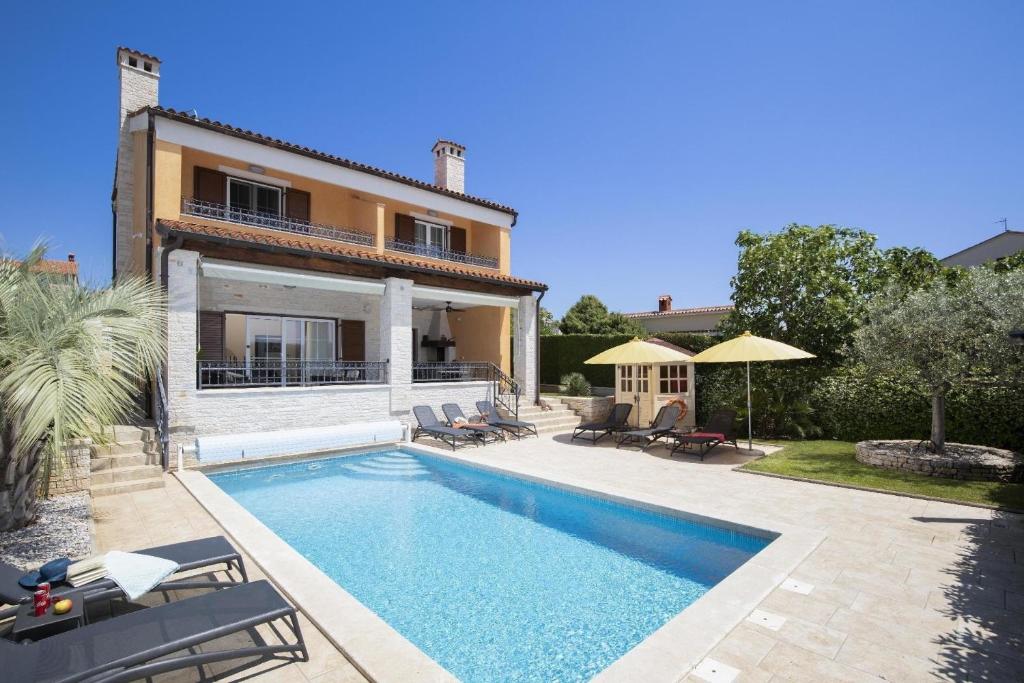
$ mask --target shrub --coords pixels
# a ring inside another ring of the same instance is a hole
[[[827,436],[850,441],[870,439],[929,439],[931,420],[930,400],[921,394],[909,378],[869,373],[863,366],[853,366],[821,381],[811,394],[810,401],[816,421]],[[947,395],[947,436],[950,441],[1024,450],[1024,413],[1019,407],[1024,401],[1024,385],[1018,382],[1008,382],[1001,384],[964,384]]]
[[[591,396],[591,384],[581,373],[573,372],[565,375],[561,377],[560,384],[564,387],[563,394],[570,396]]]

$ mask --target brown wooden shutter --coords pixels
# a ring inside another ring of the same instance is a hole
[[[341,336],[340,354],[342,359],[348,361],[365,361],[365,322],[361,320],[341,320],[339,324]]]
[[[194,198],[197,200],[221,204],[226,204],[226,189],[227,177],[225,173],[201,167],[194,167]]]
[[[467,240],[467,234],[466,229],[458,227],[452,226],[449,233],[449,246],[451,251],[466,254]]]
[[[311,197],[309,192],[298,190],[288,189],[286,193],[286,205],[285,209],[286,217],[293,219],[300,220],[309,221],[310,217]]]
[[[199,339],[200,347],[199,360],[224,360],[224,336],[225,322],[223,313],[214,311],[199,311]]]
[[[411,243],[415,241],[415,223],[412,216],[395,213],[395,235],[397,240],[409,242]]]

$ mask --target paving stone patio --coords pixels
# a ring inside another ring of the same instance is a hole
[[[793,681],[1024,680],[1024,517],[977,508],[771,478],[733,470],[752,455],[721,446],[702,463],[693,457],[668,458],[660,447],[645,453],[602,445],[569,444],[566,434],[458,452],[465,459],[704,514],[759,517],[767,529],[776,523],[812,528],[826,534],[820,545],[708,654],[707,660],[684,680]],[[221,533],[219,526],[170,474],[165,488],[94,499],[98,549],[143,547]],[[279,662],[227,663],[203,671],[217,680],[359,681],[364,679],[305,618],[301,623],[310,646],[311,662],[283,665]],[[155,680],[197,680],[195,669]],[[254,637],[276,637],[266,629]],[[260,570],[250,561],[252,576]]]

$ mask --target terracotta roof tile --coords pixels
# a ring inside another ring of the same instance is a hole
[[[486,199],[457,192],[426,182],[309,148],[207,118],[198,118],[186,113],[159,106],[148,106],[133,112],[128,116],[133,116],[146,112],[159,116],[267,145],[380,177],[496,210],[517,217],[518,213],[515,209]]]
[[[30,270],[41,273],[59,275],[74,276],[78,276],[78,264],[74,261],[58,260],[42,259]],[[16,264],[21,262],[15,260]]]
[[[717,305],[711,306],[672,309],[668,311],[653,311],[645,312],[625,313],[626,317],[634,318],[661,317],[676,315],[693,315],[707,313],[726,313],[734,309],[733,305]]]
[[[279,234],[268,231],[242,231],[223,226],[206,225],[176,220],[158,219],[158,226],[166,231],[260,245],[292,249],[313,253],[377,262],[402,268],[424,268],[442,274],[488,280],[495,283],[527,288],[538,291],[548,289],[546,284],[482,269],[476,269],[452,263],[416,260],[388,253],[382,254],[360,248],[354,245],[330,244],[298,236]]]

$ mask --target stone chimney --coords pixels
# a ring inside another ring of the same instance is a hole
[[[658,312],[667,312],[672,310],[672,299],[671,295],[665,295],[658,296]]]
[[[119,46],[117,53],[120,89],[119,96],[119,136],[117,158],[115,216],[115,247],[114,276],[126,274],[132,268],[133,236],[145,237],[145,226],[132,226],[133,204],[137,195],[140,201],[144,200],[145,187],[136,188],[133,149],[133,138],[128,129],[128,115],[144,107],[158,105],[158,92],[160,60],[154,56]],[[142,264],[134,264],[138,269]]]
[[[452,141],[439,139],[431,149],[434,155],[435,185],[459,193],[465,193],[464,177],[465,173],[465,147]]]
[[[76,257],[74,253],[68,253],[67,257],[67,261],[70,263],[75,263],[76,261]]]

